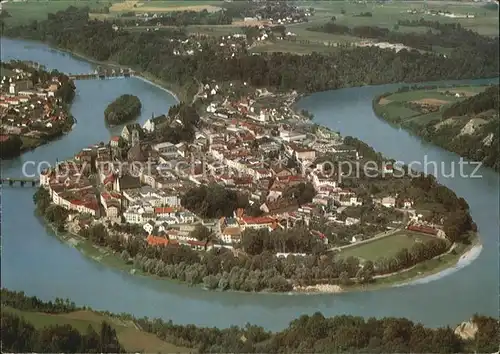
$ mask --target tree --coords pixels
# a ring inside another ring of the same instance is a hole
[[[142,106],[141,102],[138,97],[133,95],[126,94],[120,96],[112,102],[107,106],[104,112],[104,116],[106,123],[112,125],[116,125],[124,123],[137,117],[140,113]]]

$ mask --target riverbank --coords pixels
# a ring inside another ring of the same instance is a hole
[[[93,261],[65,243],[59,241],[38,219],[18,211],[32,208],[32,188],[4,188],[2,192],[3,205],[2,270],[2,286],[51,300],[57,297],[72,298],[77,304],[118,313],[130,312],[137,316],[160,317],[175,323],[224,328],[234,325],[244,326],[247,321],[271,330],[281,330],[298,315],[321,311],[326,317],[348,313],[355,316],[380,318],[390,316],[405,317],[434,328],[441,326],[454,325],[476,313],[495,315],[499,307],[494,293],[498,284],[498,268],[490,266],[497,263],[498,219],[498,174],[481,167],[482,179],[445,178],[441,175],[436,176],[439,181],[466,199],[480,230],[484,247],[478,258],[468,266],[435,282],[414,286],[405,286],[379,291],[348,292],[337,296],[325,295],[265,296],[261,294],[205,291],[170,281],[158,281],[149,277],[134,277]],[[319,93],[304,98],[298,105],[315,114],[315,123],[327,126],[333,131],[340,131],[342,135],[358,137],[384,154],[405,162],[420,161],[425,154],[429,159],[447,164],[458,163],[457,156],[419,140],[377,119],[371,108],[371,100],[380,93],[397,90],[399,84],[345,89]],[[151,112],[167,112],[165,95],[159,89],[137,80],[109,80],[82,82],[72,112],[77,117],[86,117],[85,124],[78,124],[70,136],[53,142],[19,159],[2,164],[4,175],[17,177],[25,159],[55,162],[72,156],[89,143],[89,136],[95,141],[107,141],[111,133],[105,130],[101,118],[103,109],[110,100],[123,93],[142,93],[152,98],[147,107],[153,107],[142,119],[151,117]],[[90,72],[88,64],[48,49],[42,44],[31,46],[22,41],[4,41],[1,55],[28,60],[41,58],[46,65],[65,67],[64,72]],[[481,84],[486,80],[475,80],[462,83]],[[126,92],[116,87],[126,85]],[[82,102],[93,101],[92,106]],[[99,289],[98,295],[91,289]]]
[[[398,287],[415,284],[421,279],[427,279],[440,274],[439,279],[455,269],[459,269],[469,264],[478,257],[482,246],[481,246],[478,234],[474,234],[470,239],[471,245],[457,244],[443,254],[406,269],[387,275],[374,276],[374,282],[362,284],[356,283],[356,279],[350,279],[353,283],[349,285],[327,284],[319,284],[306,286],[294,285],[292,291],[285,292],[261,291],[255,293],[264,294],[289,295],[312,294],[332,294],[380,290],[385,288]],[[135,267],[133,262],[124,260],[121,255],[107,247],[98,246],[73,231],[58,232],[53,226],[49,225],[54,235],[62,242],[74,248],[93,261],[116,270],[132,275],[150,278],[155,280],[164,281],[200,289],[204,289],[203,283],[194,285],[178,280],[151,274]],[[226,290],[223,292],[238,293],[246,293],[243,291]]]
[[[477,163],[481,163],[499,172],[500,168],[500,156],[498,152],[498,131],[499,127],[498,112],[498,86],[490,85],[477,86],[473,85],[416,85],[411,87],[404,87],[394,92],[389,92],[375,97],[372,102],[373,109],[377,117],[397,127],[402,128],[421,139],[445,149]]]
[[[400,281],[410,279],[419,275],[424,274],[429,274],[429,269],[433,269],[437,267],[442,265],[438,262],[437,264],[433,263],[428,263],[423,266],[417,267],[412,268],[407,271],[402,271],[396,274],[390,276],[384,277],[384,280],[376,280],[374,286],[375,287],[379,287],[380,284],[384,284],[388,287],[395,283],[395,281]],[[352,282],[357,285],[350,286],[351,290],[363,290],[371,285],[358,285],[356,279]],[[336,277],[328,278],[326,277],[318,279],[317,281],[321,281],[330,279],[334,284],[337,280],[338,274],[334,276]],[[399,264],[399,267],[392,267],[389,271],[394,271],[403,267],[403,264]],[[332,291],[328,288],[324,289],[319,288],[319,291]],[[416,274],[411,271],[415,268],[420,270]],[[353,281],[355,273],[349,275]],[[438,252],[432,253],[434,255],[442,251],[441,247]],[[389,270],[382,270],[378,269],[379,272],[386,272]],[[287,290],[291,285],[290,281],[287,287],[286,286]],[[152,271],[148,268],[143,268],[147,270]],[[406,267],[410,263],[405,263]],[[336,287],[334,291],[339,291]],[[184,272],[182,278],[184,281]],[[333,284],[324,284],[327,285],[335,285]],[[364,281],[362,277],[360,281]],[[305,281],[306,285],[309,281]],[[423,257],[418,259],[423,260]],[[102,251],[102,248],[98,250]],[[258,289],[262,289],[262,287]],[[284,289],[285,287],[281,288]]]
[[[136,71],[133,76],[139,79],[163,90],[168,93],[178,102],[184,101],[188,102],[190,98],[187,95],[182,88],[175,84],[166,82],[156,78],[150,73],[140,71]],[[100,61],[75,51],[71,51],[63,48],[51,45],[50,43],[23,39],[23,41],[39,44],[41,43],[47,45],[54,51],[80,59],[94,65],[106,66],[118,69],[128,69],[128,67],[112,61]],[[13,40],[18,40],[17,38],[13,38],[1,36]],[[79,74],[77,73],[65,73],[68,74]]]
[[[150,84],[163,90],[169,94],[178,102],[185,101],[189,101],[189,97],[187,95],[179,86],[172,83],[166,82],[155,77],[151,74],[146,72],[135,71],[133,76],[145,82]],[[99,65],[104,65],[120,69],[127,69],[129,68],[116,62],[110,61],[99,61],[80,53],[74,51],[70,51],[59,47],[50,47],[54,49],[54,50],[73,56],[77,58],[82,59],[92,64]],[[35,41],[37,43],[41,42]],[[46,43],[44,44],[51,45]]]

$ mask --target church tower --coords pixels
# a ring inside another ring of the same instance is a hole
[[[132,132],[132,136],[131,143],[132,147],[133,147],[139,144],[140,141],[139,132],[137,129],[134,129]]]

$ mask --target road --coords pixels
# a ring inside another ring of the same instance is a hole
[[[404,229],[406,226],[408,222],[408,214],[409,213],[405,212],[403,217],[402,226],[392,230],[382,232],[378,234],[371,238],[358,242],[343,246],[330,248],[329,251],[341,251],[348,248],[375,241],[392,235]]]

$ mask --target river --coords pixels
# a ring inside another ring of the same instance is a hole
[[[2,286],[14,290],[21,290],[46,300],[58,297],[69,298],[79,305],[88,305],[95,309],[131,313],[137,316],[159,317],[172,320],[176,323],[223,327],[252,323],[274,330],[284,328],[295,317],[320,311],[326,316],[348,314],[367,317],[402,316],[429,326],[454,325],[476,313],[498,316],[498,292],[499,174],[482,167],[479,172],[483,178],[438,178],[441,182],[466,199],[470,206],[472,215],[479,227],[483,248],[474,262],[445,276],[419,280],[417,284],[374,291],[339,294],[304,295],[231,293],[210,292],[169,281],[136,276],[106,267],[84,256],[76,249],[59,241],[34,215],[33,188],[2,186],[2,245],[1,276]],[[387,156],[406,162],[423,160],[425,155],[432,161],[443,161],[449,165],[460,157],[428,144],[379,120],[372,111],[371,102],[375,95],[395,89],[397,84],[373,87],[351,88],[314,94],[301,100],[298,105],[313,113],[317,122],[347,135],[356,136]],[[2,162],[2,176],[20,176],[23,163],[28,160],[54,162],[71,156],[90,143],[108,140],[111,133],[104,125],[103,111],[107,104],[119,95],[126,93],[137,95],[142,100],[143,110],[138,121],[142,123],[153,114],[166,113],[176,100],[165,91],[138,79],[129,79],[77,81],[77,96],[70,110],[79,122],[68,135],[13,160]],[[2,60],[12,59],[33,60],[68,73],[85,73],[92,70],[92,65],[65,53],[53,50],[42,44],[2,39]]]

